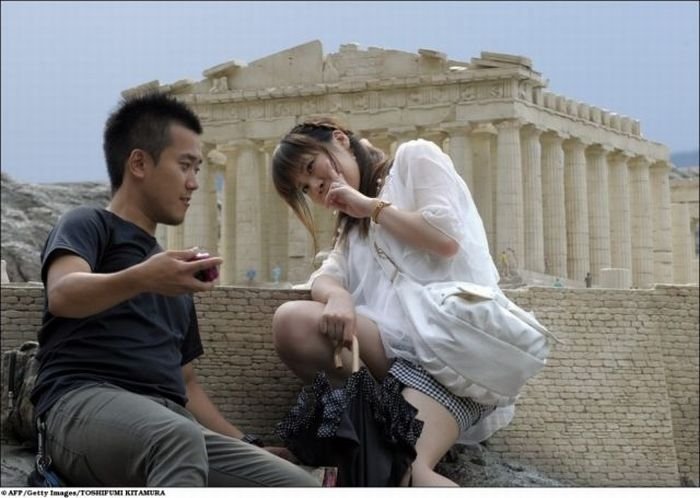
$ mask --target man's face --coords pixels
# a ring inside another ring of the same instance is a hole
[[[163,150],[157,164],[149,167],[145,180],[145,191],[148,202],[147,208],[150,212],[154,222],[172,225],[177,225],[183,222],[187,210],[190,204],[192,194],[198,187],[196,175],[199,171],[202,160],[200,139],[198,135],[184,126],[174,124],[170,126],[171,144]]]

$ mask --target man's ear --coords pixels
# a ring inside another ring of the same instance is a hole
[[[141,149],[133,149],[130,154],[127,160],[126,169],[131,175],[137,178],[143,178],[146,173],[146,166],[150,159],[150,155]]]

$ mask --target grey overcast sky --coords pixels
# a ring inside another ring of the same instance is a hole
[[[1,34],[2,50],[2,119],[1,168],[17,181],[37,182],[108,180],[101,149],[103,123],[120,98],[120,91],[156,79],[165,84],[186,78],[201,80],[204,69],[235,59],[248,62],[312,40],[320,39],[325,53],[336,52],[341,44],[356,42],[363,48],[371,46],[415,52],[421,47],[442,51],[453,59],[467,61],[486,50],[527,56],[550,83],[547,90],[641,120],[643,136],[668,146],[672,153],[698,149],[698,2],[649,1],[643,2],[192,2],[2,2]]]

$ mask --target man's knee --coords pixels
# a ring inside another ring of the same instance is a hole
[[[180,455],[189,455],[189,458],[201,459],[206,462],[207,454],[205,440],[201,429],[197,423],[185,417],[178,417],[163,423],[150,437],[154,453],[162,453],[166,456],[172,453]]]

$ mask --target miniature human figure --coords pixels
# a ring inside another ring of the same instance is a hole
[[[510,274],[516,273],[517,275],[517,270],[519,266],[518,259],[514,250],[509,247],[506,251],[507,254],[508,270]]]
[[[502,277],[506,278],[510,276],[510,270],[509,259],[508,255],[506,251],[502,251],[499,256],[500,265],[501,273]]]
[[[591,288],[592,286],[592,276],[590,272],[589,272],[586,274],[585,281],[586,288]]]
[[[308,382],[321,370],[337,380],[350,374],[348,367],[338,373],[334,367],[333,356],[339,346],[349,347],[355,334],[360,344],[361,359],[377,379],[393,374],[402,384],[404,397],[419,410],[418,417],[425,424],[416,446],[417,456],[412,468],[413,484],[417,486],[456,485],[433,470],[440,459],[458,439],[462,440],[477,423],[488,433],[509,422],[507,416],[496,423],[494,408],[454,395],[427,373],[413,353],[406,348],[406,331],[413,326],[400,308],[395,289],[372,252],[371,233],[383,237],[393,261],[419,281],[462,280],[496,288],[500,276],[491,257],[482,222],[466,185],[456,172],[450,158],[434,143],[423,140],[410,141],[399,146],[393,160],[365,140],[361,140],[330,117],[296,125],[281,141],[272,158],[273,180],[277,191],[315,237],[315,231],[307,200],[339,213],[337,223],[338,234],[332,251],[310,278],[312,300],[287,302],[276,311],[273,322],[274,345],[279,356],[294,373]]]
[[[278,264],[273,267],[271,271],[273,279],[274,284],[279,284],[281,279],[282,273],[282,269],[279,264]]]
[[[255,268],[249,268],[246,273],[246,277],[249,285],[252,285],[255,278],[257,274],[257,272]]]
[[[559,277],[556,277],[554,282],[553,287],[560,288],[564,287]]]
[[[251,443],[259,443],[226,420],[206,395],[194,371],[193,360],[204,354],[192,294],[212,289],[214,282],[198,280],[197,273],[221,265],[222,258],[210,257],[193,261],[198,250],[162,250],[154,236],[158,222],[174,226],[182,223],[198,184],[196,176],[202,162],[199,119],[187,106],[171,97],[155,93],[123,101],[109,118],[104,131],[104,149],[113,195],[107,208],[79,207],[63,215],[52,229],[43,248],[41,275],[46,291],[43,325],[39,333],[40,370],[32,397],[36,415],[46,423],[46,448],[56,470],[72,485],[121,487],[230,486],[313,486],[317,483],[302,469],[272,453],[284,454],[282,448],[263,449]]]

